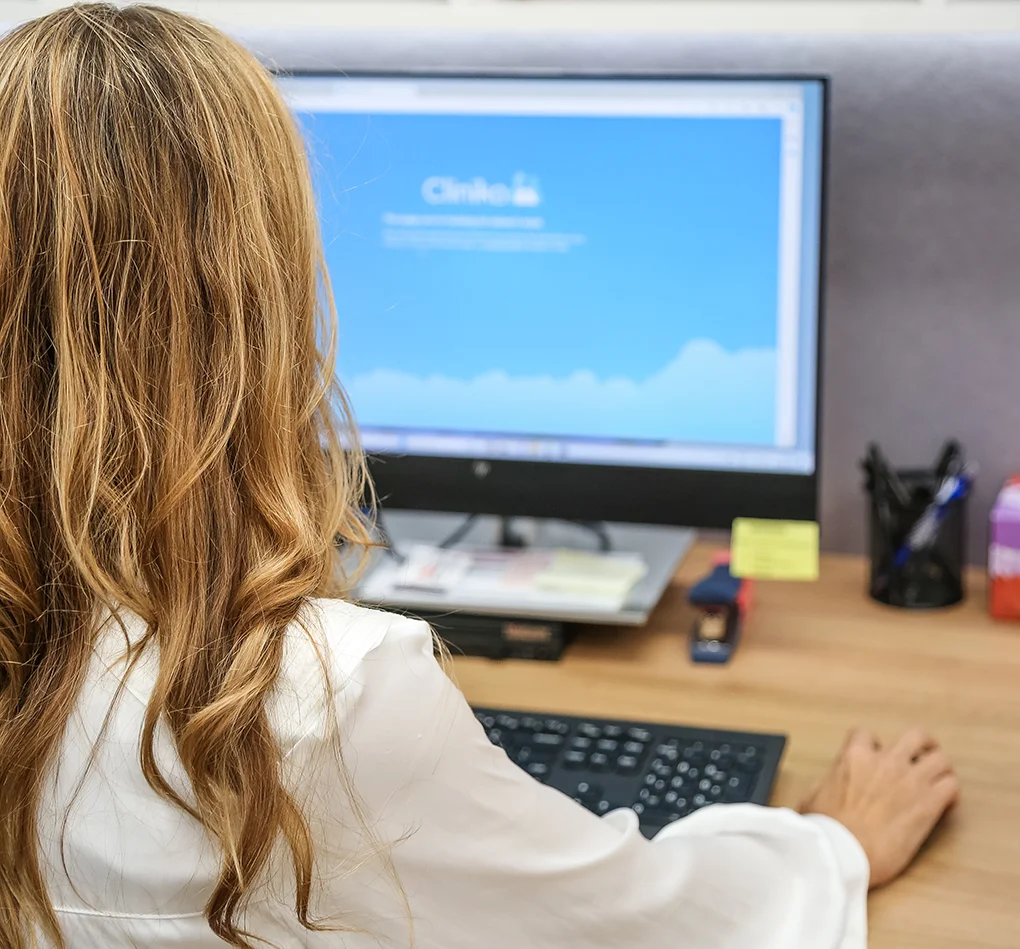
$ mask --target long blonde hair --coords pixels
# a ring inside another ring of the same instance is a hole
[[[274,847],[282,840],[289,849],[297,884],[296,916],[307,926],[315,853],[307,822],[280,780],[280,755],[264,709],[280,673],[285,631],[309,597],[328,591],[336,573],[335,542],[366,542],[358,506],[365,482],[362,460],[343,434],[350,420],[332,374],[333,307],[323,268],[312,187],[301,137],[269,75],[239,45],[197,20],[153,7],[84,3],[29,22],[0,40],[0,817],[0,946],[29,949],[39,934],[64,946],[37,855],[37,815],[42,787],[83,682],[102,616],[127,609],[148,622],[147,645],[159,648],[159,673],[141,737],[141,766],[150,786],[200,821],[222,848],[222,865],[206,911],[211,929],[231,946],[249,945],[237,920]],[[189,804],[165,781],[153,754],[156,724],[168,725],[194,793]]]

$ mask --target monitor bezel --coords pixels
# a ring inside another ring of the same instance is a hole
[[[806,82],[819,83],[822,101],[816,355],[815,465],[812,474],[605,465],[378,453],[369,455],[369,468],[379,505],[396,509],[669,525],[710,529],[728,529],[736,517],[818,520],[821,467],[823,367],[827,265],[831,79],[828,75],[807,73],[625,72],[538,70],[415,70],[277,70],[278,76],[299,78],[468,79],[634,81]]]

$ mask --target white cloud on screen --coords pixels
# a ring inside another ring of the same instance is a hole
[[[581,369],[565,377],[542,376],[514,377],[501,370],[485,372],[472,379],[458,379],[438,374],[423,377],[401,371],[379,369],[343,380],[361,425],[483,432],[763,444],[774,443],[776,353],[771,349],[752,349],[729,352],[711,340],[692,340],[662,369],[642,381],[623,378],[599,379],[595,374]]]

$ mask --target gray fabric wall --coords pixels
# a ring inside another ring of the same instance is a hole
[[[971,559],[984,560],[988,511],[1000,481],[1020,463],[1020,37],[738,37],[486,35],[394,32],[249,35],[242,37],[274,64],[289,68],[554,68],[578,71],[594,70],[823,72],[833,79],[822,465],[823,539],[828,550],[863,550],[864,516],[857,463],[868,440],[878,439],[898,463],[926,464],[946,436],[958,436],[981,467],[980,488],[972,502]]]

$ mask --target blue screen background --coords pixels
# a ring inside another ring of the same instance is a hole
[[[775,438],[776,342],[779,243],[781,122],[773,118],[614,118],[377,114],[299,113],[311,152],[328,265],[340,317],[339,371],[361,426],[651,441],[770,445]],[[565,251],[412,249],[385,245],[386,213],[542,217],[542,234],[567,234],[579,242]],[[428,204],[421,185],[432,176],[507,183],[522,172],[539,187],[541,205],[527,208]]]

